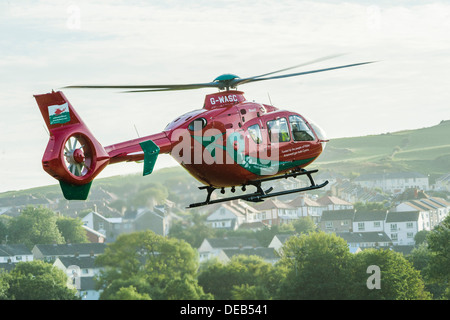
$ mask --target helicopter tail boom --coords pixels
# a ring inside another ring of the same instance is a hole
[[[49,132],[50,138],[42,159],[43,169],[50,175],[59,181],[64,197],[69,200],[83,200],[87,199],[92,182],[97,175],[109,164],[126,161],[144,161],[144,175],[152,173],[157,158],[160,153],[168,153],[171,149],[171,144],[165,133],[161,133],[104,147],[96,139],[82,120],[64,94],[60,91],[34,96],[41,112]]]

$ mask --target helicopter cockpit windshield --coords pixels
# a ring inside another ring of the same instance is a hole
[[[330,141],[327,138],[324,130],[312,121],[309,119],[307,119],[308,123],[315,133],[322,145],[322,149],[325,150],[326,142]]]

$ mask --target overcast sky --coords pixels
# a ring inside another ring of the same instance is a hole
[[[159,84],[207,82],[224,73],[234,73],[242,77],[256,75],[287,67],[328,55],[347,53],[340,57],[305,67],[297,71],[375,60],[375,64],[294,78],[252,83],[241,87],[247,99],[268,104],[270,98],[275,106],[298,112],[313,120],[327,132],[329,138],[369,135],[431,126],[450,119],[449,105],[450,97],[450,4],[446,1],[298,1],[291,0],[213,1],[129,1],[0,1],[0,192],[56,183],[42,170],[41,161],[48,140],[43,121],[33,96],[75,84]],[[137,137],[136,128],[141,136],[162,131],[166,124],[181,114],[203,107],[204,95],[215,91],[204,89],[178,92],[121,94],[113,90],[64,90],[65,94],[99,141],[105,146]],[[141,171],[143,164],[127,164],[109,165],[99,177]],[[169,156],[161,156],[156,168],[176,164]]]

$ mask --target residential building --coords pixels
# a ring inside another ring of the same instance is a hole
[[[104,243],[106,239],[106,236],[103,234],[88,227],[83,225],[82,227],[85,229],[87,238],[89,242],[94,243]]]
[[[56,267],[64,271],[68,277],[68,287],[76,288],[82,300],[98,300],[100,295],[100,291],[96,290],[94,277],[100,273],[101,268],[95,265],[95,257],[58,257],[53,264]]]
[[[262,203],[255,206],[255,209],[261,212],[261,221],[268,225],[278,225],[284,223],[288,223],[298,218],[296,208],[293,207],[275,198],[271,198],[266,200]]]
[[[360,202],[364,203],[371,202],[382,202],[390,199],[384,194],[382,194],[375,189],[364,187],[358,184],[348,181],[343,181],[335,184],[331,186],[331,191],[333,195],[346,201],[352,203]]]
[[[212,210],[206,219],[206,224],[216,229],[222,229],[235,230],[242,226],[245,228],[258,229],[262,228],[264,224],[263,215],[256,209],[245,202],[240,200],[237,200],[218,204],[212,207]]]
[[[268,246],[270,248],[272,248],[278,253],[282,252],[280,251],[284,244],[290,237],[295,236],[292,234],[277,234],[279,235],[275,235]]]
[[[348,232],[353,231],[353,222],[355,213],[355,209],[348,209],[346,210],[334,210],[330,211],[328,210],[323,212],[322,215],[321,220],[319,224],[319,229],[329,233]]]
[[[343,233],[336,233],[336,235],[342,238],[347,242],[349,246],[350,252],[355,253],[367,248],[380,248],[389,249],[394,245],[388,235],[384,232],[345,232]]]
[[[445,174],[436,179],[434,186],[435,189],[441,191],[450,191],[450,173],[446,173],[448,174]]]
[[[355,232],[384,232],[385,229],[384,226],[387,214],[387,210],[383,211],[370,212],[362,211],[356,211],[354,216],[352,230]]]
[[[121,228],[120,226],[122,222],[122,218],[107,218],[100,214],[94,211],[92,211],[82,218],[83,225],[104,235],[108,238],[114,238],[115,236]]]
[[[417,232],[424,230],[430,230],[429,223],[429,217],[427,212],[413,211],[406,211],[402,212],[388,212],[385,223],[385,231],[391,239],[395,246],[412,245],[416,244],[414,238]]]
[[[361,186],[374,189],[375,188],[379,188],[386,192],[397,194],[403,192],[409,188],[417,188],[423,190],[429,190],[429,181],[428,176],[424,175],[420,173],[412,172],[399,172],[395,173],[385,173],[365,174],[358,177],[353,181],[361,185]]]
[[[225,238],[208,238],[204,239],[202,243],[198,249],[199,255],[199,261],[203,262],[213,258],[217,258],[222,261],[227,260],[223,255],[223,250],[228,249],[252,249],[261,247],[260,243],[255,239],[250,239],[243,237],[227,237]]]
[[[327,210],[349,210],[353,209],[353,204],[334,196],[324,196],[318,199],[317,198],[317,203],[327,208]]]
[[[328,206],[320,204],[316,201],[312,199],[307,195],[302,194],[292,200],[292,201],[288,202],[288,205],[296,210],[297,217],[310,217],[315,223],[319,223],[321,217],[324,210],[328,210]]]
[[[54,262],[57,258],[62,257],[89,257],[96,256],[103,253],[106,247],[106,243],[82,243],[78,244],[38,244],[33,247],[32,251],[34,259],[39,260],[43,260],[49,262]]]
[[[245,212],[244,212],[235,206],[230,205],[230,203],[222,203],[222,204],[215,206],[213,210],[206,219],[206,224],[215,229],[219,229],[236,230],[245,220]]]
[[[339,183],[346,180],[346,178],[340,174],[335,172],[327,171],[321,171],[315,176],[314,180],[318,183],[321,183],[325,181],[326,181],[330,182],[322,189],[327,191],[331,190],[332,186],[337,183]]]
[[[145,208],[140,209],[135,212],[135,214],[128,217],[130,221],[129,222],[132,227],[132,232],[137,231],[151,230],[152,231],[159,235],[166,236],[169,234],[172,217],[169,213],[164,206],[154,206],[152,210]]]
[[[92,211],[82,218],[83,225],[106,236],[106,242],[113,242],[121,234],[145,230],[150,230],[162,236],[167,236],[169,232],[172,216],[166,209],[164,206],[155,206],[151,209],[147,208],[141,208],[129,210],[120,217],[107,218],[96,212]]]
[[[21,262],[33,261],[33,254],[25,245],[21,244],[4,244],[0,246],[0,269],[10,270],[16,263]]]
[[[446,218],[449,213],[450,209],[450,203],[445,200],[441,198],[435,197],[426,197],[428,198],[417,199],[403,202],[396,206],[396,212],[413,211],[417,211],[429,214],[429,228],[432,229]]]

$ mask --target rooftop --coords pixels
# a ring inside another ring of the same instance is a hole
[[[388,212],[386,220],[387,223],[397,222],[416,221],[418,220],[419,216],[419,211],[406,211],[404,212]]]

